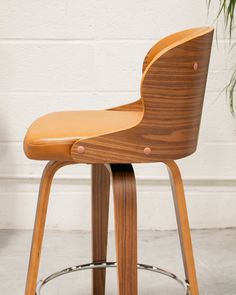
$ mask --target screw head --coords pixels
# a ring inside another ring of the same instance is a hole
[[[198,67],[198,63],[196,62],[194,62],[193,67],[194,71],[197,71]]]
[[[147,155],[151,154],[151,148],[149,147],[145,147],[144,150],[144,154]]]
[[[85,150],[84,146],[78,146],[77,148],[77,152],[80,154],[82,154],[86,151]]]

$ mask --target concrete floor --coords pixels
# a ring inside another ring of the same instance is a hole
[[[226,229],[224,230],[197,230],[192,232],[196,264],[201,295],[236,295],[236,229]],[[0,295],[23,295],[31,236],[31,231],[24,231],[2,230],[0,233]],[[90,237],[89,233],[83,232],[67,232],[47,231],[45,237],[40,276],[41,277],[66,267],[90,261]],[[175,231],[141,231],[139,234],[139,262],[148,264],[152,264],[184,276],[181,261],[181,257],[177,235]],[[50,283],[41,291],[42,295],[86,295],[91,294],[90,290],[90,276],[88,271],[68,275]],[[171,280],[154,273],[139,271],[139,294],[181,295],[183,293],[180,286]],[[107,270],[107,290],[106,294],[117,294],[116,279],[116,274],[114,269]],[[109,233],[109,249],[108,260],[113,261],[115,256],[114,241],[114,233]]]

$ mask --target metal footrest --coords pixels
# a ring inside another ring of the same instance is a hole
[[[52,280],[56,279],[56,278],[66,274],[68,274],[79,271],[92,269],[107,268],[112,268],[117,267],[117,263],[115,262],[95,262],[97,263],[92,263],[86,264],[70,267],[54,273],[38,282],[36,290],[36,295],[41,295],[41,291],[42,287]],[[189,285],[185,280],[181,279],[174,274],[154,266],[142,264],[138,264],[137,267],[138,269],[145,270],[158,273],[164,275],[173,279],[181,285],[184,289],[184,295],[190,295],[190,290]]]

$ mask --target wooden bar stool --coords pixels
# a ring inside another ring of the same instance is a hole
[[[38,160],[49,160],[42,177],[39,194],[25,294],[30,295],[40,294],[41,288],[49,281],[63,274],[90,268],[93,269],[93,295],[105,295],[105,267],[118,267],[118,277],[119,295],[138,295],[137,278],[137,269],[144,269],[161,273],[175,279],[183,285],[186,294],[198,295],[198,289],[183,185],[180,172],[174,160],[188,156],[196,150],[211,48],[213,33],[213,28],[203,27],[186,30],[166,37],[151,48],[144,60],[140,99],[132,103],[107,110],[95,111],[70,111],[51,113],[40,118],[33,123],[27,132],[24,143],[24,151],[28,158]],[[92,164],[92,263],[72,267],[56,273],[37,283],[38,271],[50,190],[53,178],[56,171],[63,166],[78,163]],[[173,194],[185,272],[186,280],[182,281],[173,274],[149,265],[137,264],[137,215],[135,175],[131,163],[149,163],[151,162],[162,162],[166,164],[169,172]],[[106,262],[110,177],[113,183],[115,219],[116,249],[117,262]]]

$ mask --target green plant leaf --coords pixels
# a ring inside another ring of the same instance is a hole
[[[223,16],[224,20],[224,31],[229,34],[229,39],[231,42],[232,38],[232,34],[235,28],[234,23],[235,10],[236,4],[236,0],[218,0],[219,2],[219,6],[215,21],[217,22],[217,28],[218,26],[218,21],[221,16]],[[226,94],[229,100],[230,109],[233,116],[236,117],[235,103],[234,102],[235,98],[236,82],[236,66],[233,70],[230,80],[226,86],[225,88]],[[209,13],[212,2],[212,0],[207,0],[208,13]],[[231,51],[236,48],[234,47],[236,46],[236,42],[231,45],[231,47],[230,51]]]

